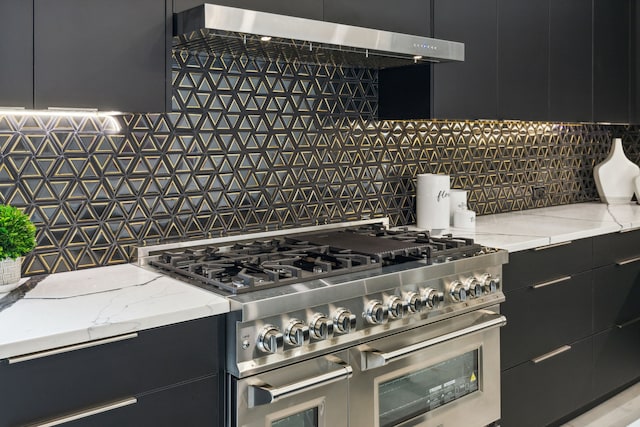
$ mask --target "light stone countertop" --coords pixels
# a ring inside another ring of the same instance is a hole
[[[17,292],[0,294],[0,359],[66,346],[224,313],[229,312],[229,304],[226,298],[174,279],[159,273],[147,270],[132,264],[120,265],[53,274],[48,276],[18,297]]]

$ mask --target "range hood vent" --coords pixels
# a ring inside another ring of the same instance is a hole
[[[210,4],[205,4],[175,15],[176,33],[173,42],[173,49],[212,53],[218,55],[247,56],[292,63],[328,64],[342,66],[377,69],[402,66],[425,62],[464,61],[464,44],[456,42],[301,18]]]

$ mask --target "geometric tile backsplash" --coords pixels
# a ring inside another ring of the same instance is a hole
[[[173,112],[164,114],[129,114],[118,118],[122,131],[110,133],[103,119],[0,115],[0,202],[17,205],[31,217],[37,228],[37,248],[22,264],[26,275],[129,262],[137,246],[189,238],[194,239],[365,218],[388,216],[395,225],[415,223],[415,175],[421,173],[451,174],[451,187],[469,189],[469,205],[478,215],[597,200],[592,168],[608,154],[613,133],[622,135],[626,156],[640,164],[640,129],[635,127],[527,122],[377,121],[377,73],[372,70],[301,64],[294,65],[243,58],[228,58],[178,52],[173,57]],[[546,199],[531,201],[531,186],[546,187]]]

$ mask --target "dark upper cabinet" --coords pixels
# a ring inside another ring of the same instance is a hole
[[[498,119],[548,120],[549,80],[549,8],[548,1],[515,0],[498,0]]]
[[[7,107],[18,107],[33,108],[33,57],[32,53],[33,39],[33,2],[23,0],[1,0],[0,5],[0,33],[2,37],[0,44],[0,106]]]
[[[435,38],[465,42],[465,61],[436,64],[433,68],[433,117],[448,119],[491,119],[497,116],[497,0],[434,0],[433,27]]]
[[[324,0],[324,20],[339,23],[402,33],[420,35],[429,37],[431,33],[431,0],[397,0],[390,4],[388,0]]]
[[[631,33],[630,39],[631,43],[631,61],[630,68],[631,72],[630,89],[631,101],[630,118],[630,122],[634,124],[640,124],[640,0],[633,0],[630,6],[631,10],[630,15],[632,24],[630,29]]]
[[[295,1],[287,0],[192,0],[173,0],[173,12],[176,13],[184,11],[203,4],[208,3],[259,11],[306,18],[313,19],[322,20],[323,14],[323,2],[318,0],[297,0]]]
[[[86,108],[132,112],[144,112],[165,111],[168,101],[169,87],[167,65],[167,32],[169,23],[165,1],[151,0],[121,0],[99,1],[71,0],[34,0],[34,107],[40,109],[49,107]]]
[[[556,121],[592,121],[593,116],[592,107],[592,0],[551,0],[549,4],[549,38],[550,51],[549,56],[549,119]]]
[[[597,121],[625,123],[629,121],[629,15],[630,9],[629,0],[594,0],[594,101],[594,120]]]

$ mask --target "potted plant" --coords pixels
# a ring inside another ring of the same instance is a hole
[[[21,271],[22,257],[30,252],[34,249],[36,244],[35,237],[35,227],[28,216],[15,207],[10,205],[0,205],[0,292],[6,292],[16,287],[20,281]]]

